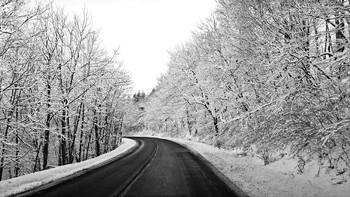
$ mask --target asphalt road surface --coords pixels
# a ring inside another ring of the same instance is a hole
[[[202,197],[207,196],[236,196],[234,192],[221,180],[202,161],[192,154],[185,148],[175,143],[166,140],[151,138],[132,138],[139,142],[140,146],[134,151],[126,156],[119,159],[97,169],[92,170],[82,175],[62,182],[56,185],[50,187],[29,192],[22,195],[27,196],[57,196],[61,197],[72,196],[163,196],[161,197],[169,196],[198,196]]]

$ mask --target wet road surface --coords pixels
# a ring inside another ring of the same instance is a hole
[[[42,188],[23,194],[23,196],[121,196],[189,196],[196,196],[200,197],[209,196],[237,196],[222,180],[218,178],[204,162],[192,154],[185,148],[177,144],[167,140],[152,138],[131,138],[138,141],[139,147],[131,153],[106,165],[90,171],[77,177],[75,177],[44,189]]]

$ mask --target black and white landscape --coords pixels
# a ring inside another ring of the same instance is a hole
[[[0,0],[0,196],[350,196],[350,0],[166,0],[103,0],[55,1]]]

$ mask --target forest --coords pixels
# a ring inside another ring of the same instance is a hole
[[[193,33],[191,40],[179,45],[170,52],[170,60],[168,64],[168,71],[159,78],[157,87],[143,99],[134,101],[138,113],[132,114],[135,120],[133,129],[138,128],[157,132],[166,135],[198,140],[221,148],[232,149],[239,147],[249,152],[254,146],[266,165],[277,158],[272,158],[273,153],[279,152],[281,157],[286,154],[296,157],[303,166],[310,158],[327,165],[331,169],[350,168],[350,50],[350,9],[349,0],[218,0],[216,9],[211,16],[200,24]]]
[[[91,18],[85,10],[80,14],[69,14],[62,8],[55,7],[50,3],[35,4],[22,0],[0,0],[0,129],[0,179],[7,179],[57,166],[83,161],[107,152],[117,147],[121,138],[123,122],[126,110],[125,105],[129,100],[125,93],[129,91],[131,82],[130,77],[118,59],[118,50],[109,55],[101,45],[98,31],[93,28]]]
[[[196,27],[189,41],[179,44],[169,52],[170,58],[167,72],[159,77],[157,85],[150,94],[139,92],[130,97],[131,79],[118,56],[118,50],[110,55],[101,45],[99,31],[93,28],[91,17],[84,11],[80,14],[70,14],[50,4],[33,5],[24,0],[0,0],[0,179],[7,179],[57,166],[83,161],[110,151],[118,146],[122,136],[144,130],[157,132],[168,136],[200,141],[225,149],[242,148],[248,152],[255,148],[267,165],[274,160],[273,153],[284,153],[299,158],[300,164],[315,158],[320,163],[326,163],[330,169],[350,168],[350,6],[347,0],[217,0],[217,7],[210,17],[204,20]]]

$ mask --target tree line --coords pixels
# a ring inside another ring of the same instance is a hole
[[[130,84],[130,77],[117,59],[118,53],[109,54],[102,48],[99,36],[99,32],[92,27],[92,19],[85,11],[80,14],[67,14],[63,8],[58,8],[50,4],[33,5],[23,0],[0,0],[0,7],[0,170],[0,180],[18,176],[45,169],[52,165],[62,165],[86,160],[114,149],[118,144],[121,138],[122,128],[126,111],[125,102],[128,102],[124,94],[128,91]]]
[[[268,152],[288,149],[291,154],[306,160],[316,155],[320,162],[327,162],[332,169],[341,163],[350,168],[350,96],[350,9],[348,0],[217,0],[217,8],[210,18],[201,23],[193,33],[191,40],[178,46],[170,52],[170,60],[167,72],[159,78],[157,87],[146,97],[143,111],[139,111],[138,122],[143,128],[165,133],[169,135],[198,137],[207,142],[228,148],[241,147],[248,149],[254,144],[259,150]]]

